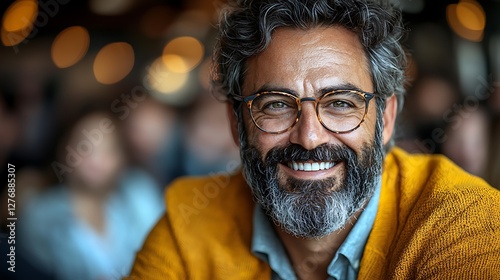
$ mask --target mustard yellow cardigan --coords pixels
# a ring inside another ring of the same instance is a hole
[[[466,173],[442,156],[409,155],[395,147],[385,159],[379,209],[361,261],[359,279],[500,279],[500,193],[482,180]],[[166,203],[168,210],[149,235],[142,249],[137,255],[129,279],[270,279],[271,272],[269,266],[251,253],[253,203],[250,191],[241,175],[213,177],[179,179],[166,192]]]

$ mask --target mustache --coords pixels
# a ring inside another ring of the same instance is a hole
[[[283,147],[275,147],[268,152],[266,156],[266,161],[267,165],[272,165],[285,162],[292,161],[332,161],[336,162],[341,161],[346,161],[349,159],[356,159],[357,157],[356,153],[351,149],[345,145],[333,144],[323,144],[313,149],[308,150],[297,144],[290,144]]]

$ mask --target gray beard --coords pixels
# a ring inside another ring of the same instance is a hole
[[[265,211],[272,220],[286,232],[297,237],[312,238],[320,238],[344,227],[351,217],[366,204],[373,194],[377,186],[379,177],[381,173],[384,154],[381,126],[378,124],[372,145],[364,144],[359,158],[353,150],[344,145],[322,145],[312,150],[306,150],[298,145],[290,145],[283,147],[275,147],[268,152],[264,162],[262,154],[256,147],[248,144],[245,131],[240,128],[240,138],[242,162],[244,177],[252,191],[254,199]],[[285,164],[291,160],[298,161],[343,161],[346,173],[342,176],[326,178],[322,180],[304,180],[293,178],[279,178],[278,164]]]

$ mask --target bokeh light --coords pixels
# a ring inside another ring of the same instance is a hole
[[[470,30],[476,30],[480,31],[484,30],[486,21],[485,13],[481,6],[478,2],[470,0],[461,0],[456,7],[456,11],[458,19],[463,26]]]
[[[174,39],[167,44],[164,49],[162,58],[165,65],[170,71],[178,73],[185,73],[190,71],[194,69],[201,61],[204,55],[204,48],[201,42],[195,38],[188,36],[180,37]],[[185,62],[180,64],[179,59],[183,60]]]
[[[148,70],[148,72],[145,79],[148,86],[161,93],[166,94],[171,94],[175,93],[181,89],[187,82],[189,74],[185,72],[181,73],[172,71],[165,65],[162,56],[153,62]]]
[[[18,31],[26,28],[33,24],[33,22],[37,16],[38,8],[37,2],[32,0],[27,0],[23,1],[14,1],[11,5],[6,11],[3,18],[3,27],[6,31],[11,32]]]
[[[134,50],[130,44],[123,42],[118,42],[116,43],[112,43],[105,46],[99,51],[94,61],[93,71],[97,81],[103,84],[113,84],[118,82],[127,76],[131,71],[133,67],[135,58],[134,55]]]
[[[66,68],[71,66],[77,63],[84,57],[87,52],[89,45],[90,40],[88,31],[84,27],[78,26],[73,26],[65,29],[59,33],[53,42],[51,51],[52,59],[55,65],[60,68]]]
[[[31,32],[38,13],[38,3],[34,0],[25,0],[23,1],[15,1],[8,7],[3,16],[1,34],[1,39],[4,46],[14,46],[25,40]]]
[[[189,72],[189,66],[186,60],[182,57],[178,55],[171,54],[162,56],[163,63],[164,63],[166,68],[171,71],[173,72],[180,73],[184,73]]]
[[[446,12],[447,21],[452,30],[459,36],[468,40],[476,42],[480,42],[483,38],[486,21],[486,16],[483,8],[477,1],[471,0],[462,0],[457,4],[452,4],[448,5]]]

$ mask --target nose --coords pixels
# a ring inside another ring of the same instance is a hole
[[[306,101],[313,101],[311,100],[302,100],[302,109],[300,117],[298,122],[291,131],[290,138],[290,143],[301,145],[304,149],[310,150],[315,148],[322,144],[328,143],[331,135],[327,129],[323,127],[318,118],[316,113],[315,102],[303,102]]]

